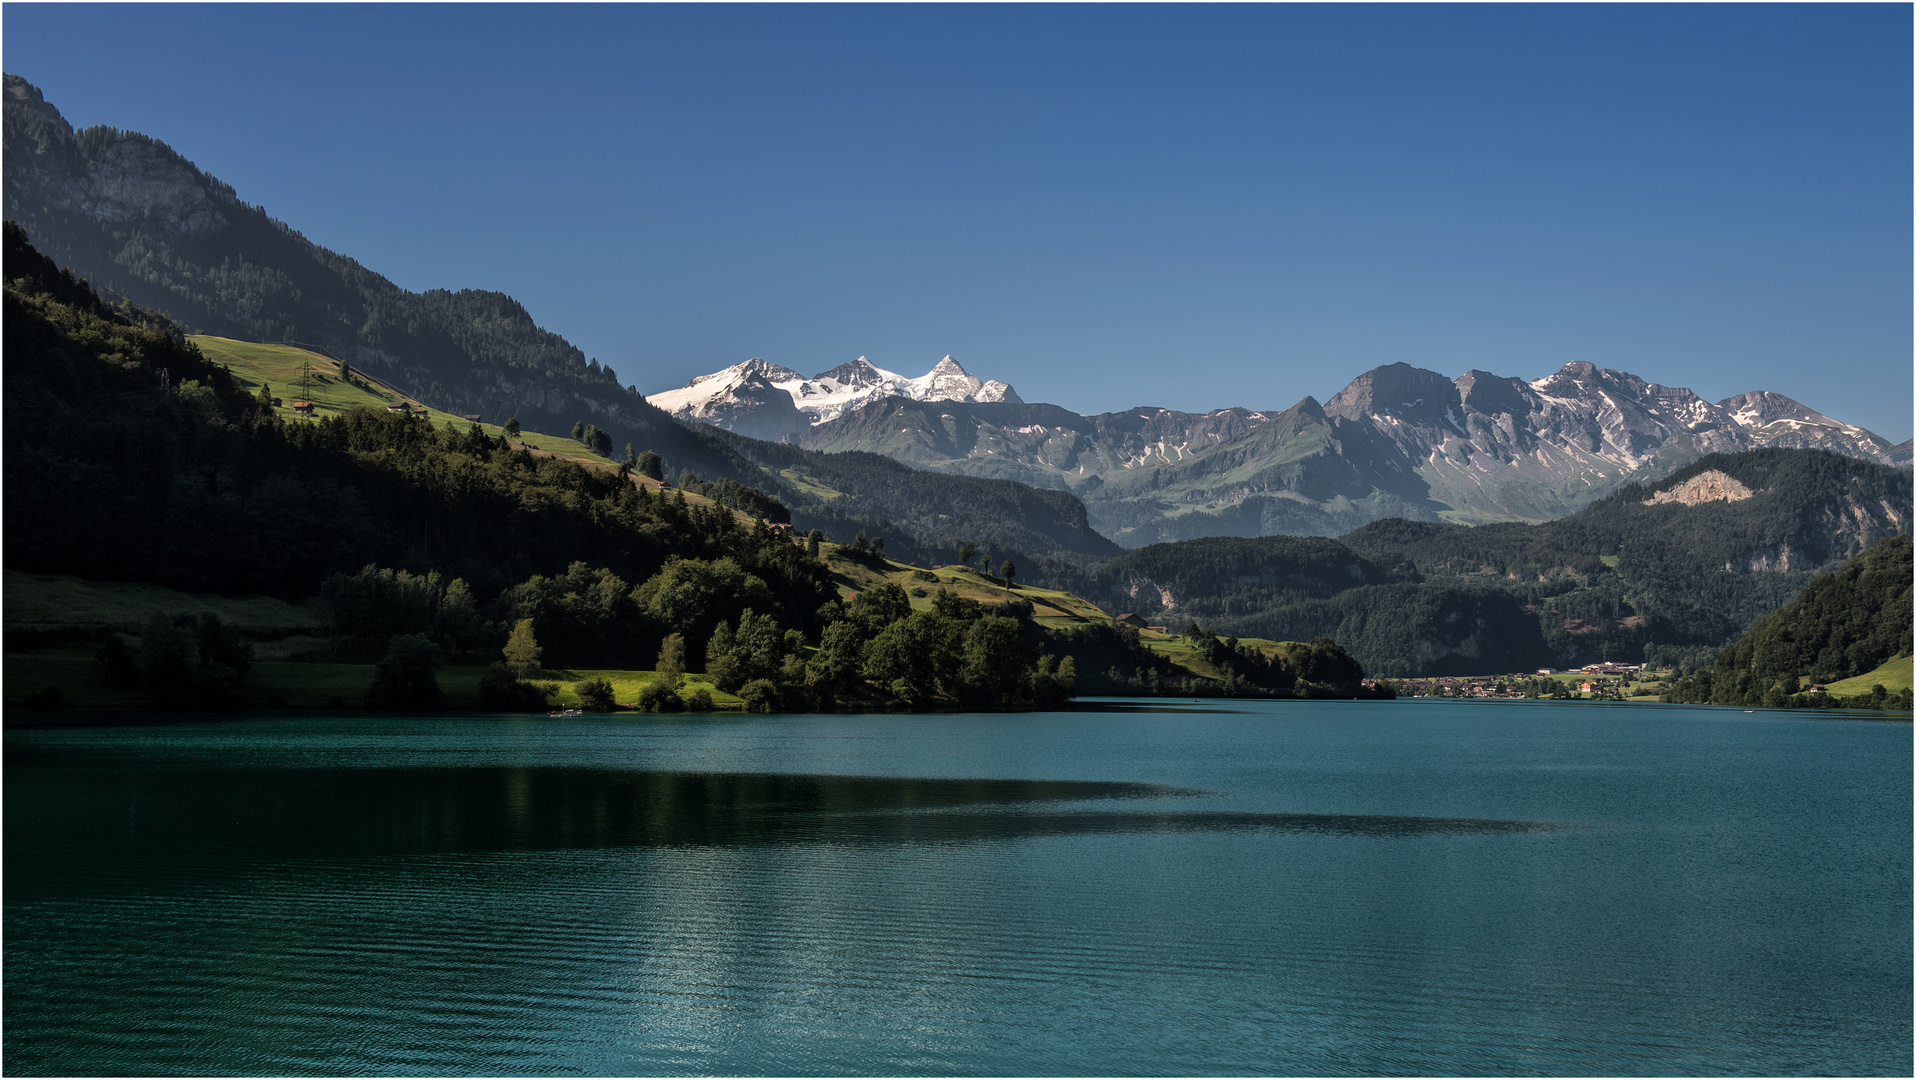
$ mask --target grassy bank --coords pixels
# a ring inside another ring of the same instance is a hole
[[[90,651],[71,649],[5,654],[4,659],[4,704],[9,708],[20,708],[30,696],[49,688],[56,689],[70,709],[139,710],[150,706],[142,689],[103,686],[98,680]],[[263,707],[311,710],[356,708],[363,699],[377,665],[370,663],[262,660],[255,662],[246,679],[246,689]],[[611,682],[617,703],[635,704],[642,688],[659,677],[653,671],[614,669],[541,669],[528,679],[548,691],[555,706],[578,706],[574,683],[601,676]],[[440,668],[437,677],[452,709],[478,709],[478,686],[486,665],[454,664]],[[685,676],[682,695],[705,689],[722,708],[739,708],[738,697],[718,691],[703,675]]]

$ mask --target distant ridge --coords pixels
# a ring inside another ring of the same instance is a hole
[[[1712,404],[1687,389],[1656,384],[1631,374],[1579,361],[1533,383],[1474,370],[1454,378],[1399,362],[1365,372],[1323,405],[1308,396],[1287,410],[1222,409],[1200,415],[1148,407],[1087,417],[1057,406],[877,398],[799,432],[796,442],[819,450],[872,450],[927,468],[1062,488],[1081,495],[1098,529],[1128,547],[1200,536],[1336,535],[1383,517],[1466,523],[1551,520],[1572,513],[1628,483],[1657,479],[1706,455],[1775,447],[1817,449],[1909,468],[1909,443],[1896,447],[1866,429],[1842,423],[1779,394],[1753,391]]]

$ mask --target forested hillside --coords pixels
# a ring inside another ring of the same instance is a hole
[[[1134,609],[1160,620],[1196,619],[1224,631],[1281,639],[1334,635],[1374,673],[1392,675],[1490,672],[1577,665],[1597,660],[1685,662],[1708,656],[1797,594],[1810,579],[1883,537],[1906,533],[1911,511],[1910,475],[1893,467],[1819,451],[1774,449],[1705,458],[1650,488],[1631,485],[1575,515],[1555,522],[1464,527],[1397,520],[1379,521],[1335,540],[1217,538],[1143,548],[1087,576],[1081,591],[1109,607]],[[1686,503],[1669,492],[1725,495]]]
[[[1754,706],[1839,703],[1803,692],[1815,684],[1829,684],[1867,674],[1892,658],[1912,655],[1912,576],[1916,569],[1909,535],[1884,538],[1838,570],[1813,580],[1795,600],[1760,620],[1750,631],[1720,653],[1715,663],[1673,687],[1665,701]],[[1909,689],[1902,689],[1900,707],[1909,709]],[[1857,704],[1899,704],[1880,700]]]
[[[12,570],[161,585],[188,591],[322,597],[339,648],[385,656],[366,701],[390,709],[443,704],[430,673],[439,656],[520,657],[480,683],[481,701],[509,710],[544,707],[515,674],[545,662],[704,671],[717,688],[758,706],[1058,704],[1074,689],[1072,663],[1041,651],[1048,638],[1025,603],[983,604],[942,591],[917,607],[898,585],[868,590],[845,604],[816,545],[719,507],[635,482],[631,473],[534,453],[506,439],[364,408],[318,420],[287,419],[262,396],[249,393],[159,315],[105,303],[7,227],[4,271],[5,564]],[[98,657],[103,679],[144,683],[160,706],[217,707],[245,704],[250,648],[212,618],[155,616],[136,649],[111,636]],[[675,708],[684,704],[662,684],[650,707]]]

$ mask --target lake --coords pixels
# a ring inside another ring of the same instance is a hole
[[[290,718],[6,731],[3,1067],[8,1074],[1812,1074],[1910,1074],[1912,1067],[1912,737],[1910,724],[1734,710],[1528,702],[1189,702],[1174,710],[933,716]]]

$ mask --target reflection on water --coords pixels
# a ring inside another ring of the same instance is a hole
[[[56,859],[60,852],[118,851],[124,859],[175,859],[185,849],[217,850],[224,857],[520,851],[645,846],[730,846],[800,842],[851,844],[985,841],[1095,833],[1263,830],[1334,835],[1401,837],[1550,831],[1564,826],[1542,822],[1372,814],[1257,813],[1173,808],[1142,810],[1093,807],[1054,809],[1057,804],[1106,804],[1189,799],[1201,793],[1176,786],[1115,782],[871,777],[549,768],[323,769],[54,772],[13,776],[7,791],[9,841]]]

